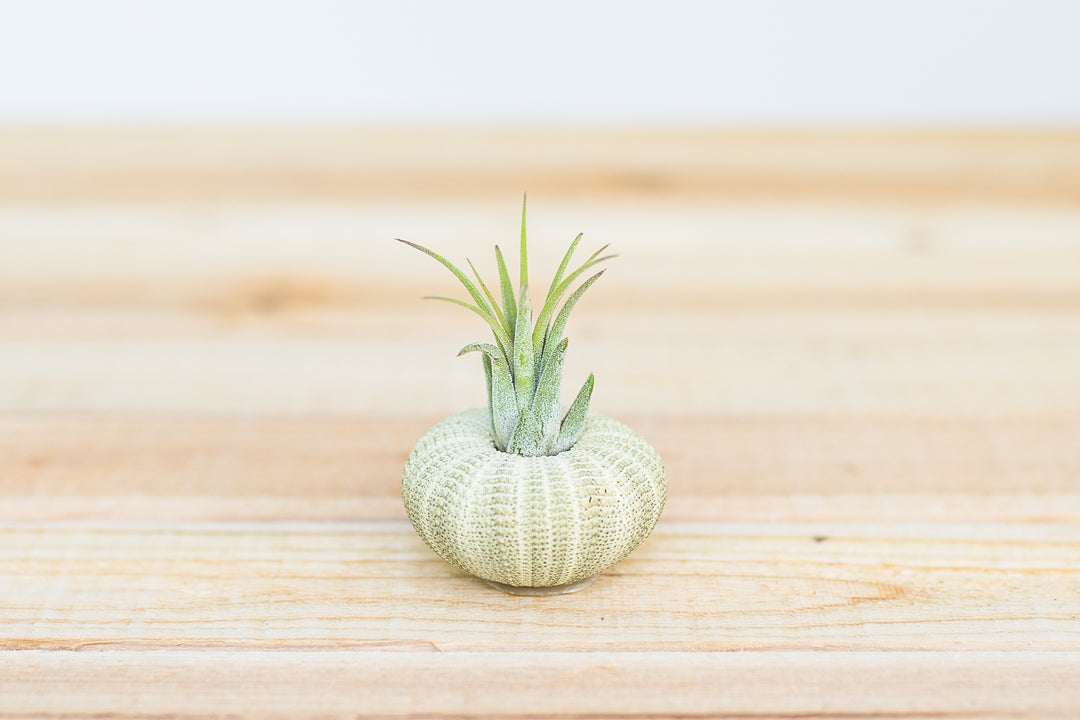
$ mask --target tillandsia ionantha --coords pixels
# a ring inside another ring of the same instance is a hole
[[[402,497],[409,520],[420,537],[444,560],[504,591],[519,594],[549,594],[575,591],[589,585],[599,574],[624,558],[650,534],[660,515],[666,498],[666,476],[660,456],[646,441],[620,422],[588,410],[595,379],[590,375],[565,414],[559,400],[568,341],[564,333],[571,310],[604,271],[589,272],[612,257],[600,249],[571,271],[571,263],[581,235],[573,240],[554,276],[534,321],[529,293],[528,258],[523,202],[518,288],[514,288],[501,250],[496,246],[500,300],[469,261],[475,282],[446,258],[413,242],[406,243],[435,258],[460,280],[472,302],[449,297],[437,298],[466,308],[483,318],[494,335],[494,343],[476,342],[465,346],[460,353],[481,353],[489,407],[460,411],[432,427],[413,448],[402,472]]]
[[[494,442],[499,450],[526,456],[555,455],[572,447],[584,430],[594,383],[594,375],[590,374],[567,411],[563,414],[561,400],[564,361],[570,339],[564,336],[569,315],[582,296],[605,273],[602,269],[583,280],[571,293],[574,282],[588,271],[616,256],[603,254],[609,245],[604,245],[574,270],[567,272],[582,234],[576,236],[567,250],[550,284],[539,313],[533,323],[529,286],[526,222],[526,204],[523,200],[519,260],[519,282],[516,294],[501,249],[495,246],[501,304],[496,298],[471,261],[467,260],[476,282],[446,258],[423,246],[406,240],[398,240],[434,258],[456,276],[472,299],[472,303],[452,297],[432,296],[428,298],[460,305],[477,314],[491,327],[496,343],[472,342],[459,351],[459,356],[474,352],[481,352]]]

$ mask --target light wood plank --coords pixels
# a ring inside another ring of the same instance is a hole
[[[0,130],[0,718],[472,716],[497,713],[538,717],[1077,717],[1080,703],[1080,165],[1078,132],[682,132],[498,130]],[[545,276],[572,235],[584,230],[586,245],[612,241],[621,258],[575,314],[568,376],[597,372],[596,409],[621,417],[655,443],[667,464],[672,495],[655,535],[583,594],[548,598],[507,597],[452,569],[426,549],[404,521],[397,485],[403,458],[427,425],[482,400],[476,364],[452,356],[483,329],[458,309],[421,305],[419,295],[455,291],[444,270],[391,240],[401,235],[489,268],[491,244],[515,245],[519,192],[528,188],[535,272]]]
[[[862,523],[885,514],[891,523],[932,523],[927,527],[946,526],[950,523],[1026,524],[1041,525],[1047,540],[1056,537],[1054,528],[1080,522],[1080,492],[996,493],[982,496],[965,493],[913,492],[837,493],[827,489],[815,494],[687,493],[669,494],[662,521],[772,522],[780,527],[785,523]],[[0,500],[0,521],[18,523],[115,521],[127,524],[145,522],[342,522],[403,520],[405,516],[400,493],[296,496],[202,494],[198,495],[142,494],[134,487],[124,494],[89,493],[82,495],[47,494],[3,496]]]
[[[533,191],[530,196],[531,260],[538,275],[549,278],[571,238],[583,232],[583,250],[609,243],[620,256],[584,306],[679,309],[739,306],[877,308],[1076,309],[1080,302],[1080,203],[1044,208],[1010,204],[956,202],[931,208],[903,204],[864,204],[853,201],[740,203],[723,196],[681,200],[594,198],[587,203]],[[437,264],[392,240],[398,236],[428,245],[460,263],[470,256],[485,273],[494,271],[493,245],[514,250],[520,221],[520,191],[488,199],[456,202],[420,197],[389,202],[363,197],[352,203],[295,200],[272,203],[196,203],[179,206],[136,203],[39,205],[0,201],[0,298],[6,305],[182,307],[226,320],[279,316],[289,311],[374,305],[401,314],[422,315],[415,302],[420,295],[455,290],[455,281]]]
[[[196,508],[203,508],[207,519],[401,518],[399,479],[407,454],[423,432],[439,418],[192,416],[130,414],[10,413],[0,416],[0,519],[27,519],[53,505],[50,517],[93,517],[191,519]],[[729,520],[739,517],[727,504],[755,517],[772,502],[781,518],[822,517],[828,508],[807,505],[797,511],[784,499],[796,496],[893,496],[890,513],[931,512],[932,497],[963,518],[1014,519],[1032,517],[1036,498],[1056,496],[1060,501],[1047,505],[1046,514],[1069,518],[1074,508],[1062,499],[1077,491],[1080,474],[1080,420],[1051,418],[955,420],[877,417],[669,419],[643,417],[623,417],[659,449],[668,472],[671,503],[665,517],[707,519],[710,512]]]
[[[234,717],[470,717],[474,716],[628,718],[673,717],[712,718],[902,717],[937,718],[1074,717],[1080,698],[1080,653],[1031,652],[905,653],[492,653],[204,652],[0,653],[0,718],[14,718],[185,717],[227,714]]]
[[[1041,525],[927,526],[918,524],[806,525],[666,523],[628,559],[604,575],[586,593],[535,600],[502,594],[453,569],[423,546],[405,522],[390,523],[192,526],[178,525],[9,526],[0,532],[0,624],[4,649],[101,647],[274,646],[345,643],[378,646],[429,642],[444,650],[537,652],[563,650],[745,650],[749,649],[920,650],[1080,650],[1080,530],[1074,525],[1050,531]]]
[[[23,202],[115,201],[168,202],[426,197],[462,199],[498,195],[510,188],[593,200],[606,196],[664,198],[706,197],[895,200],[931,205],[957,199],[987,203],[1076,203],[1080,197],[1080,134],[1075,129],[1022,131],[929,130],[745,131],[699,130],[649,131],[609,128],[556,130],[488,128],[334,129],[60,129],[0,129],[0,198]]]
[[[596,372],[595,409],[616,416],[644,415],[667,418],[885,416],[967,419],[1002,417],[1076,418],[1080,397],[1080,312],[904,311],[789,309],[703,312],[613,311],[582,310],[569,331],[572,345],[567,361],[566,402],[572,398],[572,381]],[[435,418],[484,403],[482,375],[474,358],[455,359],[454,354],[465,343],[485,335],[460,308],[423,306],[413,300],[415,316],[399,323],[375,309],[353,313],[342,323],[326,318],[236,327],[196,318],[157,326],[151,313],[125,325],[86,326],[65,335],[61,329],[98,320],[93,314],[77,314],[36,331],[26,319],[9,324],[0,358],[0,410],[298,414]]]

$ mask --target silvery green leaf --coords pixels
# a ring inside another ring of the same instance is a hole
[[[426,299],[430,299],[443,301],[463,307],[477,314],[481,317],[489,324],[498,343],[503,347],[509,349],[511,343],[510,338],[499,324],[497,319],[482,309],[456,298],[441,296],[426,296]]]
[[[561,387],[564,361],[569,339],[563,339],[543,368],[532,407],[533,413],[539,424],[544,446],[550,449],[556,444],[560,430],[562,410],[561,401]]]
[[[560,284],[570,260],[584,233],[579,233],[570,244],[556,272],[548,291],[546,298],[550,299],[554,296],[556,289]]]
[[[505,317],[509,328],[514,328],[516,324],[517,310],[515,296],[503,255],[500,249],[497,245],[495,248],[497,264],[500,280],[500,289]]]
[[[516,428],[510,441],[508,451],[525,456],[539,456],[549,454],[543,444],[539,425],[535,417],[529,408],[521,408]]]
[[[510,440],[519,422],[519,412],[517,407],[512,378],[505,362],[492,359],[492,414],[496,445],[500,450],[509,451]]]
[[[489,354],[483,353],[482,356],[483,367],[485,376],[485,384],[487,399],[488,414],[490,422],[490,426],[493,439],[495,435],[494,414],[492,402],[492,362]]]
[[[475,277],[478,285],[484,294],[495,317],[499,325],[505,333],[510,334],[512,330],[505,317],[504,312],[472,262],[467,258],[467,262]]]
[[[544,303],[538,316],[533,336],[534,352],[539,356],[548,329],[550,317],[559,299],[556,292],[563,278],[564,273],[573,254],[583,235],[579,233],[572,242],[564,256],[549,287]]]
[[[534,347],[541,345],[541,334],[560,300],[570,287],[577,277],[589,269],[617,256],[613,255],[599,256],[609,245],[605,245],[597,251],[579,267],[560,281],[557,286],[550,288],[538,318],[533,337]]]
[[[520,294],[517,311],[517,320],[513,345],[513,377],[518,407],[527,410],[531,405],[534,393],[535,371],[533,346],[531,342],[531,310],[529,297],[528,286],[524,284],[520,289]]]
[[[428,255],[437,261],[449,270],[459,281],[463,285],[478,307],[494,319],[492,311],[477,288],[460,269],[447,259],[441,255],[425,247],[413,242],[398,238],[399,241],[416,249]]]
[[[513,382],[506,361],[497,347],[486,343],[473,343],[460,350],[459,355],[475,351],[483,352],[488,362],[485,366],[485,373],[490,369],[489,388],[488,392],[494,438],[496,446],[503,451],[508,451],[510,440],[518,424],[520,414],[517,407]]]
[[[457,356],[460,357],[471,352],[481,352],[489,356],[494,360],[505,360],[505,356],[501,348],[489,343],[475,342],[465,346],[458,352]]]
[[[605,271],[600,271],[589,278],[569,296],[557,316],[550,330],[547,334],[543,345],[544,349],[542,362],[545,364],[549,361],[549,357],[561,341],[570,313],[578,301],[589,288]]]
[[[588,413],[589,403],[594,384],[594,375],[590,374],[563,419],[557,443],[553,450],[555,454],[569,449],[579,440],[583,432]]]

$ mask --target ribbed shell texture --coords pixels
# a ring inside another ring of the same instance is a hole
[[[660,516],[666,497],[666,476],[659,455],[646,441],[616,420],[591,414],[581,438],[571,449],[554,456],[527,457],[503,452],[494,447],[487,410],[477,409],[459,413],[434,426],[414,448],[404,468],[401,491],[408,516],[419,536],[442,558],[472,575],[513,586],[546,587],[572,583],[596,575],[623,559],[649,535]]]

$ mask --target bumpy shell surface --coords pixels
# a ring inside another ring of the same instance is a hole
[[[487,410],[469,410],[450,417],[432,428],[414,448],[403,470],[402,493],[408,516],[419,536],[442,558],[472,575],[513,586],[546,587],[576,582],[598,574],[623,559],[649,535],[660,516],[666,497],[666,474],[657,452],[642,438],[615,420],[596,414],[589,416],[582,437],[571,449],[554,456],[524,457],[494,448]]]

